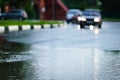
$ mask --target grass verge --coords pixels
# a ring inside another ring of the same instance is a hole
[[[17,20],[0,20],[0,26],[4,26],[15,25],[36,25],[49,24],[59,24],[64,22],[56,21],[47,21],[43,20],[45,21],[41,21],[29,20],[25,20],[21,21]]]

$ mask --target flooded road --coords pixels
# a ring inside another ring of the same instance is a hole
[[[103,22],[102,29],[100,29],[100,30],[96,28],[92,30],[88,29],[81,29],[76,25],[71,24],[67,24],[62,28],[45,29],[37,30],[26,31],[14,32],[4,34],[0,34],[0,80],[120,80],[120,49],[120,26],[120,22]]]

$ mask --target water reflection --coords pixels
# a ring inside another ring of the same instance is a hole
[[[90,30],[93,30],[94,28],[93,24],[92,26],[91,24],[89,27]]]
[[[94,79],[97,80],[119,80],[120,78],[119,74],[120,76],[120,70],[119,65],[120,67],[120,60],[119,62],[120,57],[120,53],[119,55],[120,51],[118,50],[109,50],[99,51],[99,49],[95,49],[94,52]]]
[[[94,29],[93,30],[94,34],[99,34],[100,30],[101,29],[96,28]]]
[[[24,52],[28,50],[29,50],[30,46],[25,44],[14,42],[9,42],[3,39],[0,39],[0,51],[7,52]]]
[[[86,30],[87,28],[88,27],[88,29],[89,29],[95,33],[93,34],[99,34],[100,33],[100,29],[98,27],[91,25],[89,26],[85,27]],[[77,25],[77,29],[80,30],[81,30],[81,29],[80,25]]]
[[[6,36],[2,35],[4,36],[0,36],[0,80],[28,80],[26,79],[28,78],[24,79],[25,76],[27,76],[27,73],[25,72],[29,72],[26,70],[29,69],[31,58],[32,60],[31,54],[28,52],[30,48],[30,45],[25,44],[21,43],[14,42],[10,42],[6,40]],[[31,79],[27,79],[29,80]]]
[[[26,60],[30,58],[29,53],[24,53],[27,52],[30,48],[30,46],[25,44],[14,42],[10,42],[6,41],[5,37],[6,38],[5,36],[0,36],[0,63],[7,62],[14,62],[24,60]]]
[[[22,70],[23,64],[22,62],[16,62],[14,63],[0,63],[0,80],[19,80],[19,77],[20,79],[23,75],[22,72],[21,68]]]
[[[107,52],[115,54],[120,54],[120,50],[105,50],[105,52]]]

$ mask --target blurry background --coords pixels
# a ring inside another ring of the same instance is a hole
[[[120,0],[23,0],[25,1],[21,0],[0,0],[0,12],[6,12],[10,10],[8,9],[18,8],[25,9],[27,12],[29,16],[29,19],[38,19],[55,20],[63,20],[65,19],[65,15],[68,9],[73,8],[77,8],[83,10],[87,8],[96,8],[101,10],[103,17],[104,18],[120,18],[120,9],[119,11],[120,4],[119,6]]]
[[[120,1],[120,0],[62,0],[68,8],[77,8],[83,10],[86,8],[97,8],[101,10],[103,17],[112,18],[120,18],[120,14],[119,16],[120,12],[120,9],[119,11],[120,3],[119,5]]]

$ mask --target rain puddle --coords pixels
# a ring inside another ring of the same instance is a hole
[[[120,54],[120,50],[104,50],[107,52],[115,54]]]
[[[28,53],[24,53],[10,52],[2,52],[1,50],[0,55],[0,63],[11,62],[16,62],[28,60],[32,58]]]
[[[16,42],[12,42],[6,41],[5,37],[1,37],[0,35],[0,63],[11,62],[15,62],[22,61],[26,60],[31,59],[30,53],[26,53],[29,51],[30,47],[30,45]]]

